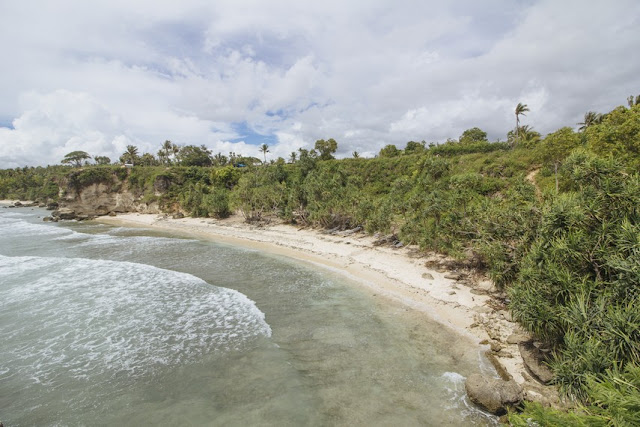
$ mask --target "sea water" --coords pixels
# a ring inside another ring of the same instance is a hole
[[[387,300],[335,274],[292,260],[247,249],[143,230],[108,226],[87,222],[43,223],[47,211],[31,208],[0,208],[0,418],[5,426],[64,425],[269,425],[280,426],[369,425],[495,425],[496,419],[474,408],[464,395],[464,377],[487,368],[478,348],[458,335],[399,304]]]

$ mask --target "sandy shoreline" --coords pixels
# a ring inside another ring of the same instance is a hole
[[[536,396],[550,391],[531,379],[525,368],[516,343],[508,343],[508,337],[522,332],[505,310],[495,309],[495,301],[487,294],[495,290],[491,281],[463,279],[464,274],[426,267],[428,259],[411,247],[395,248],[387,246],[374,246],[375,238],[361,233],[340,233],[326,234],[316,231],[282,224],[255,226],[247,224],[238,216],[223,220],[196,218],[172,219],[164,215],[128,213],[112,217],[100,217],[96,221],[112,225],[151,228],[252,248],[289,257],[334,271],[367,288],[377,295],[382,295],[405,305],[452,329],[474,342],[492,349],[492,355],[513,379],[524,387],[527,397],[536,400]]]

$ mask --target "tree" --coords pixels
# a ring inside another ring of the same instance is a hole
[[[213,165],[216,166],[223,166],[227,165],[228,161],[228,158],[220,152],[213,156]]]
[[[140,157],[139,161],[141,165],[146,166],[154,166],[158,164],[158,162],[154,156],[150,153],[145,153]]]
[[[169,140],[165,140],[161,148],[158,152],[158,158],[162,164],[170,165],[178,152],[179,148]]]
[[[606,114],[601,123],[589,127],[584,133],[588,148],[596,153],[606,157],[611,155],[630,166],[640,167],[640,105],[636,105],[631,108],[619,107]]]
[[[422,142],[408,141],[404,151],[406,155],[407,154],[417,154],[423,152],[425,149],[425,143],[423,140]]]
[[[556,194],[559,190],[558,177],[558,168],[573,149],[577,148],[580,144],[580,137],[570,127],[564,127],[555,132],[548,135],[541,144],[540,148],[544,162],[553,165],[555,180]]]
[[[89,154],[84,151],[74,151],[65,155],[65,156],[61,163],[66,164],[72,164],[76,167],[82,167],[82,161],[92,158]]]
[[[204,144],[199,147],[194,145],[187,145],[179,149],[177,157],[179,161],[182,166],[196,166],[207,167],[212,166],[211,150],[208,149]]]
[[[517,143],[519,138],[519,131],[520,127],[519,116],[526,116],[526,114],[525,113],[530,111],[527,105],[526,104],[518,103],[518,104],[515,109],[516,121],[516,130],[515,139],[514,143]]]
[[[599,115],[596,112],[592,111],[588,111],[584,116],[584,121],[576,124],[581,125],[579,129],[580,131],[584,131],[585,130],[590,126],[594,125],[595,124],[599,121],[598,118]]]
[[[270,152],[269,151],[269,147],[268,145],[263,143],[260,147],[259,150],[263,153],[264,159],[264,163],[266,166],[266,153]]]
[[[355,158],[360,158],[360,153],[359,155],[358,151],[353,151],[352,155],[354,159]]]
[[[132,145],[128,145],[125,152],[121,155],[120,159],[119,159],[121,163],[128,163],[133,164],[137,163],[139,159],[138,152],[138,148]]]
[[[521,144],[522,145],[529,148],[534,146],[539,142],[541,137],[540,133],[534,130],[532,126],[526,125],[520,126],[519,132]]]
[[[384,146],[380,151],[379,154],[380,157],[394,157],[398,156],[402,154],[402,151],[398,149],[395,145],[391,144]]]
[[[337,150],[338,143],[332,138],[325,141],[321,139],[316,141],[314,147],[320,154],[320,160],[328,160],[335,159],[333,155]]]
[[[463,144],[468,144],[478,142],[487,142],[487,133],[483,131],[477,127],[473,127],[475,128],[468,129],[463,132],[458,141]]]
[[[295,163],[297,159],[297,153],[295,151],[290,154],[290,163]]]
[[[95,156],[94,159],[97,165],[109,165],[111,162],[110,158],[106,156]]]

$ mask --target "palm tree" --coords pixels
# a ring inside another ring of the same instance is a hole
[[[170,164],[171,162],[171,156],[173,144],[170,140],[165,140],[158,154],[163,153],[162,156],[163,163]]]
[[[540,133],[534,130],[530,125],[524,125],[519,128],[521,144],[526,147],[530,147],[540,142],[541,137]]]
[[[262,144],[259,149],[263,154],[264,156],[264,163],[266,166],[266,153],[270,152],[269,151],[269,148],[267,144]]]
[[[295,163],[297,159],[297,153],[295,151],[290,154],[290,163]]]
[[[527,115],[525,113],[530,111],[527,105],[526,104],[518,103],[515,109],[516,121],[516,131],[515,142],[517,143],[520,125],[519,124],[519,117],[520,115],[525,116]]]
[[[127,145],[126,150],[120,158],[121,163],[129,163],[133,164],[136,163],[139,158],[138,155],[138,149],[137,147],[132,145]]]
[[[353,151],[352,155],[354,159],[355,158],[359,158],[360,156],[360,155],[357,151]]]
[[[590,126],[596,124],[598,121],[598,115],[597,113],[592,111],[588,111],[584,116],[584,121],[580,123],[576,123],[579,125],[583,125],[579,128],[580,132],[585,130]]]

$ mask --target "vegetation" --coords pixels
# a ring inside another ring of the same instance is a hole
[[[67,154],[61,162],[61,163],[66,164],[71,164],[76,167],[81,167],[83,161],[92,158],[89,154],[83,151],[74,151]]]
[[[439,144],[409,141],[404,149],[387,144],[376,158],[364,159],[355,151],[352,158],[335,160],[336,140],[318,140],[312,150],[301,149],[291,154],[288,164],[282,159],[267,161],[268,145],[259,147],[265,161],[232,153],[213,155],[205,146],[177,146],[166,140],[156,158],[129,148],[121,160],[136,159],[132,170],[114,166],[26,168],[0,171],[0,198],[56,199],[59,181],[76,187],[98,182],[114,185],[126,181],[131,189],[169,209],[180,207],[194,216],[225,217],[235,210],[252,222],[276,217],[298,225],[346,229],[360,226],[370,233],[391,233],[404,242],[449,255],[486,271],[507,294],[514,318],[554,350],[551,365],[561,391],[582,403],[578,411],[569,414],[527,404],[523,413],[509,416],[513,425],[605,425],[637,425],[640,412],[640,210],[640,105],[634,97],[627,107],[619,107],[606,114],[587,113],[577,132],[567,126],[544,137],[519,121],[529,107],[520,103],[516,108],[516,128],[509,133],[508,142],[488,142],[486,133],[478,128],[467,129],[458,139]]]

